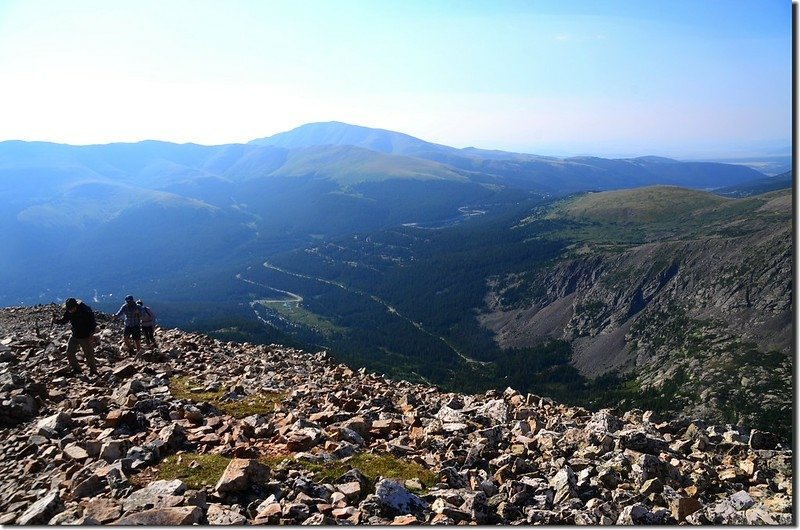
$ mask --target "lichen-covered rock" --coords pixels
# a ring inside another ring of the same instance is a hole
[[[418,514],[428,508],[428,503],[416,495],[408,491],[399,482],[389,479],[383,479],[376,484],[375,489],[375,498],[383,509],[393,517],[397,515]]]

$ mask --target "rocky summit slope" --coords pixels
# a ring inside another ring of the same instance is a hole
[[[607,523],[792,524],[792,451],[781,447],[769,433],[658,418],[652,412],[603,410],[594,412],[508,389],[479,395],[459,395],[351,369],[334,362],[323,352],[312,354],[276,346],[227,343],[177,330],[159,330],[160,349],[129,358],[119,353],[120,327],[100,314],[99,376],[66,376],[64,353],[69,332],[62,327],[50,331],[49,316],[54,306],[0,309],[0,524],[302,524],[541,523],[602,524]],[[419,471],[398,479],[369,475],[356,465],[368,453]],[[214,456],[225,464],[206,486],[189,486],[187,477]],[[224,413],[226,406],[253,402],[255,396],[273,396],[274,405],[258,414]],[[185,466],[177,476],[164,475],[167,462]]]

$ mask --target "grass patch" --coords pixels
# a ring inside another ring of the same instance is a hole
[[[390,478],[402,481],[416,478],[422,486],[421,493],[437,483],[437,475],[423,466],[385,453],[381,454],[361,453],[348,459],[325,463],[317,463],[306,460],[296,460],[290,455],[277,455],[260,457],[259,461],[274,470],[287,464],[291,467],[298,466],[314,474],[314,480],[323,483],[330,483],[351,469],[358,469],[369,481],[369,488],[373,491],[378,477]],[[165,458],[151,472],[154,476],[149,474],[141,481],[143,486],[153,480],[169,480],[180,479],[191,489],[199,489],[216,484],[232,459],[216,454],[179,453]]]
[[[351,469],[358,469],[370,482],[370,489],[374,490],[378,477],[389,478],[403,481],[416,478],[422,485],[424,490],[433,486],[437,481],[437,475],[418,463],[412,462],[384,453],[380,454],[360,453],[351,458],[323,464],[300,460],[301,465],[306,469],[315,473],[315,479],[324,482],[331,482]]]
[[[553,228],[543,237],[588,242],[595,251],[608,251],[607,244],[633,245],[654,241],[691,239],[713,237],[739,237],[789,220],[788,214],[782,211],[763,212],[759,209],[770,199],[763,197],[730,199],[700,191],[668,186],[655,186],[642,188],[576,195],[555,203],[550,208],[544,207],[525,220],[524,224],[530,224],[539,219],[554,221]],[[747,219],[748,223],[741,223],[741,219]]]
[[[305,327],[327,338],[337,334],[343,334],[347,330],[320,316],[300,306],[299,303],[291,301],[281,302],[257,300],[255,302],[276,313],[288,321],[294,324]]]
[[[184,453],[168,456],[162,460],[157,469],[157,479],[164,480],[181,479],[189,489],[201,489],[207,486],[212,486],[216,484],[232,459],[216,454],[209,454]]]
[[[255,414],[262,415],[271,414],[274,410],[275,405],[284,399],[285,393],[263,393],[250,394],[239,400],[231,401],[222,399],[225,390],[211,391],[194,391],[190,389],[202,385],[188,377],[176,377],[171,380],[169,385],[170,391],[175,398],[188,400],[196,403],[201,402],[207,402],[222,412],[236,418],[243,418]]]

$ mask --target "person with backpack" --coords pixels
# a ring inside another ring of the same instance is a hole
[[[67,344],[66,357],[72,369],[72,374],[77,374],[81,372],[81,368],[76,356],[78,348],[82,348],[91,375],[97,375],[97,364],[94,355],[94,334],[97,328],[96,320],[92,309],[86,304],[74,298],[67,298],[64,303],[64,313],[61,318],[57,318],[57,313],[52,316],[52,323],[61,325],[70,322],[72,333]]]
[[[129,353],[138,352],[141,347],[141,319],[140,311],[132,295],[125,296],[125,302],[113,317],[117,321],[121,315],[124,317],[124,328],[123,333],[124,345]],[[132,346],[131,340],[135,345],[135,351]]]
[[[141,327],[145,342],[147,346],[155,347],[156,343],[154,335],[155,317],[152,311],[148,306],[144,306],[142,300],[137,300],[136,304],[139,308],[141,321]]]

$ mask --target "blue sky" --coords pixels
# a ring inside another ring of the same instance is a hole
[[[310,122],[334,120],[404,132],[431,141],[461,147],[472,146],[546,154],[657,155],[681,157],[734,156],[766,153],[791,144],[791,3],[787,0],[556,0],[419,0],[371,0],[79,1],[0,1],[0,139],[40,140],[79,144],[151,139],[212,144],[250,141]]]

